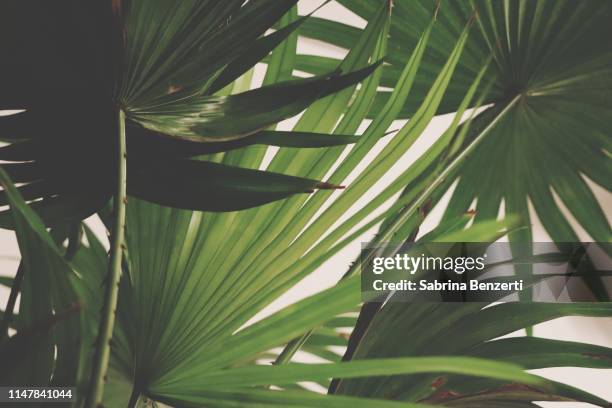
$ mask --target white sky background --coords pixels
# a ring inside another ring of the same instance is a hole
[[[373,229],[332,258],[299,284],[263,311],[257,319],[269,314],[287,305],[335,284],[348,268],[349,263],[356,259],[360,250],[360,242],[368,241],[373,235],[376,229]],[[563,340],[578,341],[612,347],[612,319],[599,319],[579,317],[558,319],[536,326],[533,333],[537,336]],[[574,368],[557,368],[536,371],[540,375],[575,386],[612,401],[612,370],[605,370]],[[421,137],[380,182],[358,201],[353,209],[344,216],[348,217],[377,194],[398,174],[406,168],[418,157],[437,139],[450,123],[453,115],[444,115],[434,119]],[[14,276],[19,260],[19,251],[13,232],[0,229],[0,276]],[[359,27],[364,27],[366,22],[333,1],[321,9],[315,15],[340,21]],[[298,52],[304,54],[323,54],[342,58],[347,51],[312,40],[299,39]],[[589,183],[593,189],[609,219],[612,218],[612,194],[593,183]],[[421,231],[426,232],[436,225],[441,216],[449,195],[448,193],[426,220]],[[590,237],[558,200],[557,201],[577,232],[581,240],[590,241]],[[323,0],[300,0],[299,11],[301,15],[308,13],[321,4]],[[534,241],[550,241],[549,237],[539,224],[534,212]],[[593,405],[573,403],[542,403],[542,407],[576,408],[589,407]],[[354,177],[376,155],[387,141],[382,139],[375,147],[362,165],[350,178]],[[265,65],[256,68],[253,86],[259,85],[265,72]],[[5,305],[9,292],[3,285],[0,289],[0,304]],[[281,130],[290,130],[296,120],[295,118],[282,123]],[[104,233],[100,223],[90,219],[97,232]],[[404,123],[399,122],[392,124],[391,129],[398,129]],[[271,147],[268,159],[275,151]],[[358,132],[364,131],[365,125]]]

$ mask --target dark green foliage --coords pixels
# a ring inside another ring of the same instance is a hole
[[[298,133],[261,136],[261,130],[298,113],[316,100],[355,84],[371,73],[375,66],[342,74],[333,69],[319,77],[283,82],[234,95],[214,95],[221,88],[249,70],[298,27],[297,22],[267,36],[263,36],[297,1],[259,1],[242,5],[240,1],[183,1],[176,3],[161,1],[98,2],[94,5],[78,1],[64,0],[58,2],[36,1],[8,2],[2,5],[0,25],[5,63],[0,70],[0,85],[3,89],[0,105],[2,109],[25,109],[24,113],[0,118],[0,140],[13,143],[1,149],[0,158],[12,162],[3,166],[13,180],[24,184],[18,188],[26,200],[45,199],[34,205],[47,223],[59,224],[64,220],[85,218],[103,206],[112,194],[116,166],[116,110],[123,109],[128,121],[128,193],[150,201],[196,210],[229,211],[247,208],[301,193],[332,186],[313,180],[255,171],[243,171],[259,187],[253,192],[249,183],[236,182],[235,173],[241,170],[201,163],[191,159],[177,162],[176,150],[164,150],[162,160],[155,153],[158,144],[171,143],[180,151],[190,150],[202,153],[224,151],[255,143],[284,144],[280,136],[286,137],[288,146],[327,146],[351,141],[338,139],[334,142]],[[180,191],[201,190],[201,200],[189,202]],[[1,223],[6,227],[11,226],[10,218],[5,213]],[[167,188],[172,184],[181,185],[179,190]]]

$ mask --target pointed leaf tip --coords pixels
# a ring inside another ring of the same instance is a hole
[[[434,7],[434,12],[433,17],[434,21],[437,21],[438,12],[439,12],[441,5],[441,0],[436,0]]]
[[[334,190],[339,189],[343,189],[346,187],[342,185],[331,184],[333,183],[321,182],[320,182],[316,184],[316,188],[319,189]]]

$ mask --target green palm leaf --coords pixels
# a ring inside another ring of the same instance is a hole
[[[463,21],[476,11],[478,17],[457,70],[457,74],[445,96],[440,112],[454,111],[485,58],[493,53],[494,61],[483,82],[490,81],[494,86],[484,102],[494,105],[479,115],[478,120],[486,123],[510,100],[518,96],[520,101],[455,176],[459,181],[448,208],[446,220],[467,210],[476,198],[478,219],[495,218],[503,201],[507,213],[516,213],[529,221],[528,200],[532,203],[538,217],[549,234],[555,241],[576,241],[577,235],[564,216],[554,195],[558,197],[595,241],[609,241],[611,234],[610,227],[585,178],[611,190],[609,152],[610,103],[612,47],[600,39],[612,36],[608,22],[612,12],[609,2],[597,0],[582,1],[578,7],[571,1],[544,1],[533,2],[497,2],[479,1],[442,4],[437,13],[439,23],[431,34],[432,48],[423,61],[424,69],[417,78],[415,91],[406,102],[403,116],[411,116],[433,77],[429,72],[450,49],[450,39],[459,36]],[[393,51],[386,58],[389,64],[383,72],[383,85],[391,86],[398,77],[402,60],[419,38],[418,31],[427,26],[430,2],[396,1],[389,44]],[[312,19],[304,24],[302,34],[343,46],[352,42],[359,31],[328,20]],[[362,17],[370,18],[376,6],[376,1],[361,0],[340,2]],[[511,236],[515,239],[528,239],[529,230]],[[486,177],[474,184],[474,175],[480,175],[483,169],[487,169]],[[389,92],[379,92],[378,96],[382,102],[389,97]],[[303,65],[315,65],[315,61],[302,57]],[[300,65],[307,72],[315,72]]]
[[[611,368],[610,349],[579,343],[572,343],[528,337],[494,340],[499,337],[544,321],[563,316],[580,316],[609,317],[612,312],[609,304],[502,304],[483,309],[481,304],[464,305],[457,307],[451,304],[411,304],[409,314],[404,303],[391,303],[381,309],[372,320],[353,355],[353,359],[435,355],[442,351],[456,355],[485,356],[492,359],[522,363],[524,367],[529,369],[564,366]],[[595,396],[563,385],[550,382],[549,389],[534,387],[527,388],[500,381],[471,381],[465,378],[441,374],[427,376],[391,377],[384,379],[342,380],[336,389],[336,393],[374,397],[383,395],[392,399],[438,403],[449,403],[454,406],[470,406],[479,394],[483,400],[482,404],[496,404],[500,400],[512,401],[524,399],[528,401],[561,400],[589,402],[599,406],[607,406],[607,402]],[[410,342],[402,341],[406,333],[412,333]]]
[[[260,313],[289,289],[367,231],[383,222],[380,239],[406,240],[421,223],[429,201],[436,202],[452,181],[480,160],[480,153],[535,95],[506,94],[498,62],[500,58],[485,42],[487,28],[471,21],[472,5],[444,6],[437,12],[426,2],[396,2],[391,19],[391,2],[342,2],[369,20],[362,31],[312,17],[299,18],[293,1],[149,1],[113,2],[114,8],[88,8],[74,2],[54,8],[41,1],[34,13],[20,4],[2,5],[0,39],[22,34],[25,47],[6,46],[15,57],[0,68],[0,80],[5,88],[0,107],[27,108],[24,113],[0,118],[0,137],[11,145],[0,149],[3,168],[19,185],[20,192],[45,221],[55,221],[57,242],[65,240],[64,221],[83,218],[106,205],[113,189],[115,169],[127,160],[128,201],[116,200],[115,207],[125,211],[125,243],[121,237],[123,218],[103,210],[100,215],[112,233],[111,267],[103,244],[85,227],[85,243],[77,248],[72,234],[64,254],[78,273],[79,297],[89,311],[103,310],[103,318],[114,316],[117,283],[116,324],[105,324],[95,351],[111,354],[107,373],[104,358],[95,358],[96,376],[79,393],[92,407],[101,397],[107,406],[134,406],[139,402],[161,402],[175,406],[416,407],[448,405],[468,406],[533,407],[533,400],[604,401],[574,388],[525,374],[524,369],[560,365],[607,367],[608,349],[539,339],[493,340],[517,329],[565,315],[610,316],[607,305],[543,306],[529,313],[519,306],[449,308],[444,305],[419,305],[412,315],[391,304],[361,322],[372,331],[355,330],[343,363],[329,347],[347,344],[336,328],[360,324],[346,315],[362,302],[355,265],[340,284],[261,318]],[[413,146],[436,113],[455,111],[451,125],[436,143],[354,215],[342,217]],[[498,201],[479,201],[478,221],[471,229],[461,230],[472,215],[449,216],[427,239],[497,239],[517,224],[514,216],[500,222],[488,219]],[[299,347],[330,362],[318,365],[259,366],[260,360],[278,357],[277,348],[309,332],[315,333],[288,352],[286,362]],[[297,32],[351,48],[343,60],[296,55]],[[92,358],[68,359],[64,367],[79,387],[88,383]],[[100,319],[94,312],[80,325],[81,338],[92,345]],[[45,373],[53,370],[50,344],[66,351],[65,338],[43,338]],[[349,177],[384,135],[390,139],[355,180]],[[126,160],[116,157],[117,120],[125,115]],[[332,378],[332,396],[293,390],[308,380],[327,386]],[[250,90],[254,64],[263,59],[268,65],[263,87]],[[291,131],[276,131],[276,123],[305,110]],[[467,107],[494,104],[473,120],[461,121]],[[411,120],[392,136],[386,133],[393,120],[410,116]],[[57,59],[87,45],[87,58]],[[311,79],[290,78],[294,68],[316,74]],[[280,147],[266,166],[264,144]],[[353,137],[364,118],[374,119],[361,136]],[[298,194],[348,184],[345,191]],[[1,202],[16,202],[9,181]],[[54,25],[70,14],[83,18],[60,27]],[[49,60],[49,69],[38,69],[33,57]],[[519,351],[527,346],[544,351],[538,357]],[[547,2],[554,19],[568,16]],[[16,227],[11,213],[4,213],[3,225]],[[42,288],[23,287],[26,298]],[[75,109],[66,114],[64,101]],[[447,338],[459,340],[448,348]],[[408,333],[414,342],[401,341]],[[246,211],[233,211],[269,203]]]
[[[7,61],[0,70],[3,92],[0,107],[26,109],[20,114],[0,117],[0,139],[13,144],[2,148],[3,167],[15,182],[25,183],[18,188],[26,200],[32,201],[46,223],[57,225],[66,220],[85,218],[105,205],[112,195],[117,161],[117,109],[125,113],[129,151],[128,193],[155,202],[202,210],[225,211],[247,208],[327,185],[302,179],[274,174],[245,172],[271,188],[263,199],[260,192],[226,179],[229,188],[238,194],[220,194],[214,204],[205,200],[186,206],[179,190],[152,189],[149,181],[162,175],[168,180],[189,180],[186,187],[210,192],[210,186],[198,184],[198,180],[211,179],[223,180],[214,164],[172,161],[172,151],[163,151],[163,162],[149,152],[149,145],[159,144],[157,133],[179,145],[181,140],[194,141],[179,148],[183,150],[211,142],[215,147],[194,147],[202,152],[229,149],[256,143],[284,144],[279,135],[260,134],[264,128],[297,114],[318,99],[355,85],[377,68],[375,60],[368,67],[363,58],[342,74],[335,69],[318,77],[274,82],[257,89],[233,90],[233,94],[214,94],[223,87],[250,71],[256,63],[291,35],[306,17],[270,34],[265,34],[297,1],[275,2],[263,0],[256,3],[191,1],[169,4],[162,2],[115,2],[88,8],[76,2],[66,1],[56,7],[41,1],[2,5],[2,38],[22,38],[19,47],[12,42],[6,44]],[[350,141],[318,142],[302,132],[287,137],[304,138],[304,142],[288,141],[287,146],[326,146]],[[12,227],[10,215],[4,213],[0,222],[5,227]],[[33,56],[45,59],[45,64],[38,63]],[[227,142],[248,137],[249,141]],[[223,175],[241,170],[229,169]]]
[[[135,398],[141,394],[159,400],[189,401],[190,393],[182,399],[172,391],[188,376],[205,385],[204,373],[242,366],[312,327],[319,326],[339,313],[354,309],[359,302],[358,281],[353,279],[333,289],[291,306],[260,322],[248,325],[248,321],[318,264],[320,256],[330,257],[337,249],[327,252],[327,243],[315,249],[302,261],[295,263],[317,239],[319,232],[331,227],[337,214],[350,206],[350,197],[334,205],[310,227],[311,231],[293,243],[301,230],[289,224],[285,230],[280,220],[294,217],[299,224],[315,216],[311,209],[301,210],[300,206],[305,200],[298,196],[285,204],[273,204],[243,213],[207,214],[162,207],[134,199],[128,202],[126,241],[129,259],[121,285],[110,373],[116,377],[111,383],[122,384],[131,380]],[[355,97],[349,92],[344,91],[321,100],[306,111],[293,131],[313,133],[329,131],[340,118],[345,118],[338,129],[338,134],[351,133],[367,113],[369,96],[380,76],[372,76]],[[459,42],[422,108],[422,118],[408,128],[382,155],[407,150],[434,114],[461,52],[463,41]],[[333,148],[327,151],[280,149],[268,169],[319,175],[332,165],[341,152]],[[382,6],[342,65],[349,70],[378,57],[383,51],[388,10]],[[357,165],[373,143],[384,135],[396,112],[394,104],[389,104],[388,111],[357,143],[357,149],[335,177],[342,182],[342,173]],[[263,157],[255,145],[218,156],[220,162],[258,167]],[[426,36],[422,46],[408,62],[404,82],[396,98],[405,98],[415,75],[426,41]],[[356,217],[334,232],[336,240],[360,221]],[[352,187],[351,197],[367,190],[371,181],[364,181]],[[384,173],[392,164],[379,159],[378,175]],[[401,183],[397,183],[382,195],[388,197],[401,189]],[[441,143],[431,157],[438,155],[446,144]],[[386,201],[382,198],[373,204],[380,206]],[[298,217],[303,210],[308,218]],[[268,234],[261,235],[256,226]]]
[[[22,295],[19,305],[19,313],[17,322],[18,334],[7,339],[6,325],[9,315],[3,316],[0,349],[12,368],[2,373],[2,383],[9,385],[37,385],[41,386],[56,385],[74,385],[82,371],[86,346],[81,335],[84,318],[83,305],[81,301],[81,284],[78,276],[67,262],[38,217],[25,203],[5,172],[0,169],[0,182],[7,194],[15,222],[17,239],[23,259],[21,267],[23,276],[12,283],[16,291],[20,285]],[[93,317],[90,310],[88,316]]]

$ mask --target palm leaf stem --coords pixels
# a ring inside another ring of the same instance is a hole
[[[132,388],[132,390],[129,401],[127,407],[130,408],[135,408],[137,405],[138,401],[140,397],[140,392],[139,388],[135,384]]]
[[[124,247],[124,240],[127,198],[126,193],[126,150],[125,117],[123,110],[119,109],[118,114],[118,155],[117,184],[114,199],[114,221],[111,233],[111,244],[109,268],[106,280],[106,287],[103,306],[101,313],[97,344],[95,348],[91,380],[85,406],[91,408],[100,406],[102,399],[106,374],[108,367],[110,352],[110,344],[112,337],[116,312],[122,259]]]

